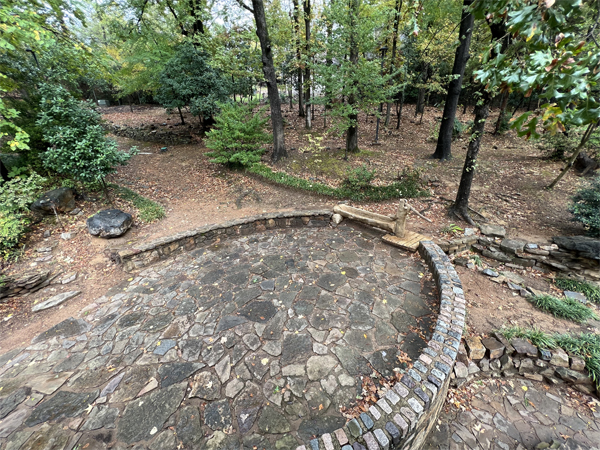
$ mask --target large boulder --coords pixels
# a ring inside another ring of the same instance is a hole
[[[109,238],[118,237],[124,234],[132,225],[132,216],[129,214],[117,209],[110,209],[104,210],[87,219],[87,227],[90,234],[104,238]]]
[[[576,251],[582,257],[593,259],[600,260],[600,240],[585,236],[559,236],[553,238],[554,243],[560,247],[572,251]]]
[[[75,197],[76,193],[73,189],[66,187],[62,187],[45,193],[41,196],[32,204],[30,208],[32,211],[44,214],[54,214],[54,209],[59,212],[67,212],[73,210],[75,207]]]

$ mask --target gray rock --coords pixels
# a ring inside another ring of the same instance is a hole
[[[553,237],[553,241],[560,247],[569,250],[578,252],[582,256],[592,259],[600,260],[600,240],[584,236],[559,236],[557,237]]]
[[[99,391],[79,393],[64,391],[59,391],[56,395],[40,404],[32,413],[25,423],[29,428],[40,423],[50,421],[56,421],[68,417],[74,417],[80,414],[98,397]]]
[[[118,424],[117,438],[127,443],[133,443],[142,440],[148,439],[157,432],[161,430],[166,420],[170,417],[180,404],[184,396],[187,383],[182,383],[149,393],[142,401],[135,401],[128,404]]]
[[[459,361],[455,361],[454,372],[457,378],[465,378],[469,375],[469,371],[466,365]]]
[[[119,409],[105,406],[95,406],[92,410],[88,418],[84,424],[81,428],[82,431],[96,430],[102,428],[114,428],[116,419],[119,413]]]
[[[87,322],[81,319],[75,319],[71,317],[58,324],[37,336],[31,343],[35,344],[54,337],[60,337],[64,338],[83,334],[89,330],[90,326]]]
[[[129,214],[117,209],[107,209],[99,212],[86,220],[88,231],[91,235],[98,236],[102,238],[109,238],[118,237],[122,235],[131,227],[133,220],[132,216]]]
[[[283,414],[275,408],[266,405],[258,421],[259,430],[264,433],[274,434],[289,433],[291,430],[290,425]]]
[[[197,374],[194,378],[191,387],[191,391],[188,397],[196,397],[208,400],[215,400],[220,398],[221,383],[218,377],[210,371],[204,371]]]
[[[576,371],[563,367],[557,367],[555,371],[558,376],[563,380],[575,384],[592,384],[591,378],[586,375]]]
[[[165,388],[184,380],[205,366],[205,364],[199,363],[184,362],[182,363],[174,363],[161,365],[158,370],[160,379],[161,387]]]
[[[576,300],[583,304],[587,304],[588,302],[587,297],[581,293],[566,290],[563,292],[566,298],[568,298]]]
[[[568,368],[569,366],[569,356],[562,349],[558,348],[552,351],[552,356],[550,360],[550,364],[555,365],[553,366]]]
[[[75,192],[72,188],[62,187],[57,189],[47,192],[41,196],[32,204],[30,208],[32,211],[48,215],[54,214],[54,209],[58,212],[67,212],[73,210],[75,207]]]
[[[500,237],[502,238],[506,236],[506,231],[504,227],[498,225],[488,224],[481,224],[480,229],[481,233],[487,236]]]
[[[43,302],[36,304],[32,307],[32,311],[36,312],[48,309],[52,307],[60,305],[62,303],[75,297],[81,293],[81,291],[68,291],[70,292],[65,292],[54,296]]]
[[[204,421],[207,426],[213,430],[222,430],[231,427],[232,423],[232,419],[231,412],[228,400],[220,400],[218,401],[212,402],[207,405],[204,412]]]
[[[21,387],[11,393],[7,396],[0,398],[0,420],[1,420],[14,410],[17,406],[21,403],[29,396],[31,392],[31,388],[27,387]]]
[[[307,375],[310,380],[319,380],[323,378],[327,375],[332,372],[333,368],[339,363],[333,356],[327,355],[329,356],[313,356],[308,359],[307,364]]]
[[[183,444],[191,448],[199,448],[199,445],[203,438],[204,434],[201,427],[200,416],[200,410],[195,406],[185,406],[180,412],[178,421],[176,427],[176,434],[178,439],[183,442]]]
[[[498,272],[495,271],[491,269],[487,268],[482,271],[482,274],[486,275],[490,277],[497,277],[499,276]]]
[[[538,352],[536,347],[529,342],[523,339],[515,338],[510,341],[511,344],[519,355],[523,355],[531,357],[537,357]],[[568,357],[567,359],[567,365],[568,363]]]
[[[523,252],[526,242],[521,240],[515,239],[503,239],[500,245],[500,248],[507,253],[510,254],[516,255]]]

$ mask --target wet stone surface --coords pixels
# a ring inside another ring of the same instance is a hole
[[[180,448],[232,449],[251,448],[291,448],[322,433],[334,431],[346,422],[340,407],[352,405],[361,390],[361,376],[376,370],[387,376],[405,368],[406,355],[414,361],[430,335],[437,308],[431,279],[418,256],[408,256],[382,243],[379,234],[344,225],[334,229],[277,230],[223,241],[148,268],[96,300],[77,318],[69,319],[35,338],[31,346],[0,357],[0,449],[54,448],[50,441],[63,448],[129,448],[157,450]]]

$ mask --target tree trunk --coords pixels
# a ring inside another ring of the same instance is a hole
[[[8,172],[8,170],[1,160],[0,161],[0,178],[4,181],[9,181]]]
[[[305,42],[306,62],[304,79],[305,89],[305,125],[306,129],[311,129],[312,125],[311,100],[311,80],[310,57],[310,48],[311,26],[311,5],[310,0],[304,0],[304,11],[305,33]]]
[[[436,148],[432,158],[443,160],[447,160],[451,159],[451,148],[454,123],[466,65],[469,58],[469,51],[474,22],[474,18],[470,11],[470,6],[474,0],[463,0],[463,8],[459,32],[459,37],[460,43],[456,51],[452,74],[455,76],[449,84],[447,96],[446,100]]]
[[[502,94],[502,97],[500,107],[499,115],[495,125],[494,133],[495,135],[499,134],[501,126],[505,116],[505,113],[509,97],[509,92],[507,91]]]
[[[397,124],[396,129],[400,128],[401,119],[403,108],[404,95],[404,91],[403,90],[400,94],[400,98],[397,104]]]
[[[184,125],[185,125],[185,123],[183,115],[180,107],[176,107],[178,108],[179,116],[180,114],[181,124]]]
[[[256,24],[256,33],[259,39],[261,46],[261,57],[263,65],[263,70],[266,81],[270,106],[274,141],[274,145],[272,159],[275,162],[284,157],[288,156],[285,148],[283,119],[277,83],[277,79],[273,61],[272,50],[268,32],[263,0],[252,0],[253,8],[253,12]]]
[[[399,25],[400,14],[402,6],[402,0],[396,0],[395,4],[394,19],[392,39],[392,48],[390,68],[391,75],[394,71],[394,68],[397,50],[397,45]],[[391,111],[392,102],[387,102],[387,109],[386,116],[384,124],[385,128],[389,126]]]
[[[424,112],[424,108],[425,96],[426,91],[425,88],[419,88],[418,98],[415,110],[415,117]],[[422,84],[426,83],[429,77],[429,64],[425,63],[420,76]]]
[[[478,154],[484,130],[485,123],[489,113],[489,107],[490,99],[487,93],[482,87],[483,95],[483,99],[479,101],[475,108],[475,117],[468,149],[455,202],[450,211],[462,218],[471,225],[475,225],[469,214],[469,201],[472,183],[475,172]]]
[[[589,124],[578,146],[571,157],[568,161],[566,166],[548,187],[548,189],[553,189],[556,185],[568,171],[573,165],[574,162],[581,151],[598,125],[600,125],[600,121]]]
[[[356,23],[359,11],[359,0],[351,0],[350,9],[350,30],[349,57],[350,63],[357,66],[359,54],[358,44],[356,41]],[[351,123],[351,126],[347,129],[346,142],[346,154],[349,152],[358,152],[358,113],[354,113],[347,116]],[[348,96],[348,105],[353,109],[356,102],[354,94],[353,93]]]
[[[298,101],[298,105],[299,109],[298,111],[299,117],[304,117],[304,103],[303,98],[304,94],[303,83],[303,76],[301,64],[301,55],[300,32],[300,26],[299,7],[298,0],[293,0],[293,5],[294,11],[293,15],[294,21],[294,29],[296,50],[297,72],[297,81]]]

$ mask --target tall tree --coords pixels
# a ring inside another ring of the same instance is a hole
[[[305,88],[305,128],[310,129],[312,125],[311,110],[311,89],[310,50],[311,26],[311,0],[304,0],[305,41],[305,49],[307,62],[305,68],[304,80]]]
[[[393,24],[392,43],[392,47],[390,69],[390,73],[393,73],[396,60],[397,48],[397,44],[399,32],[400,14],[402,7],[402,0],[395,0],[394,17]],[[387,102],[387,108],[385,121],[384,126],[387,127],[390,121],[392,101]]]
[[[349,43],[349,55],[350,65],[357,67],[358,65],[359,51],[356,33],[357,21],[359,14],[360,0],[350,0],[350,7],[348,11],[349,15],[350,38]],[[358,113],[356,110],[352,110],[348,116],[349,124],[346,134],[346,152],[356,152],[359,150],[358,145]],[[348,96],[348,104],[352,109],[356,101],[356,92],[353,88]]]
[[[293,0],[293,9],[294,7],[293,16],[294,24],[295,46],[296,51],[297,73],[297,84],[298,98],[299,116],[304,117],[304,100],[303,77],[301,58],[301,50],[300,27],[300,14],[298,0]]]
[[[474,0],[463,0],[463,10],[459,30],[459,45],[456,50],[452,73],[453,77],[449,84],[448,91],[438,137],[436,149],[433,158],[447,160],[451,158],[451,146],[454,123],[466,65],[469,58],[469,51],[474,22],[474,18],[470,8]]]
[[[261,50],[261,57],[263,65],[263,72],[265,76],[267,87],[271,113],[271,119],[273,131],[274,144],[272,156],[272,160],[275,162],[288,155],[285,147],[283,117],[281,111],[281,103],[277,83],[277,78],[273,61],[273,51],[270,40],[267,24],[263,0],[252,0],[252,8],[246,5],[242,0],[238,0],[239,4],[254,15],[256,27],[256,33],[260,42]]]

